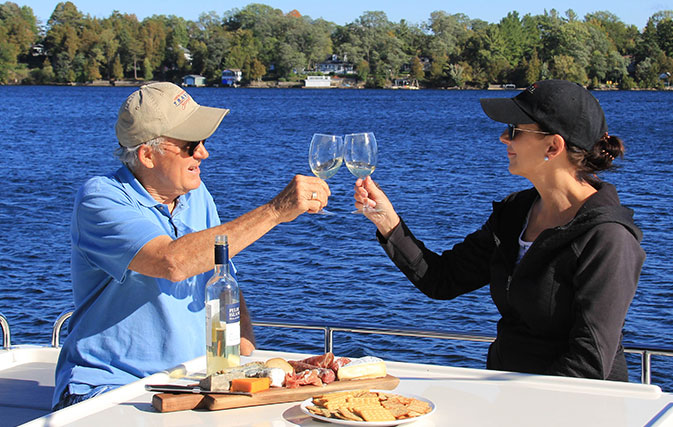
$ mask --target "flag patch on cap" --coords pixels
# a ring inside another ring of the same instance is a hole
[[[183,90],[179,95],[175,97],[173,102],[174,106],[179,107],[183,110],[187,107],[188,104],[191,99],[191,97]]]

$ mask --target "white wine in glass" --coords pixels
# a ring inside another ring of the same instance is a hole
[[[344,145],[343,154],[344,160],[349,171],[358,178],[364,179],[368,176],[372,174],[376,167],[377,161],[377,143],[373,132],[369,132],[348,134],[344,138]],[[365,204],[362,210],[353,211],[352,213],[375,212],[379,210]]]
[[[315,133],[312,137],[309,152],[309,164],[312,172],[318,177],[324,180],[331,178],[338,170],[343,162],[343,140],[342,136]],[[329,215],[335,214],[322,208],[318,213]]]

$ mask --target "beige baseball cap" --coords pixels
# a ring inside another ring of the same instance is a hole
[[[115,131],[120,144],[125,147],[133,147],[160,136],[164,136],[186,141],[200,141],[208,138],[214,133],[223,118],[230,110],[203,106],[196,103],[184,89],[172,83],[166,82],[158,82],[142,86],[128,97],[119,110]]]

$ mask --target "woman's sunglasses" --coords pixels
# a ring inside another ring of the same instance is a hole
[[[508,124],[508,136],[510,141],[514,140],[517,131],[522,132],[536,133],[539,134],[550,135],[553,133],[548,132],[532,130],[525,129],[521,128],[517,128],[516,125],[512,124]]]

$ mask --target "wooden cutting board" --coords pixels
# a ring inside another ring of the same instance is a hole
[[[301,401],[318,394],[338,391],[364,389],[370,389],[393,390],[399,383],[399,378],[389,375],[382,378],[353,380],[347,381],[336,381],[323,386],[316,386],[308,385],[293,389],[281,388],[274,388],[256,393],[252,397],[237,395],[199,394],[185,393],[158,393],[153,396],[152,405],[158,412],[170,412],[184,410],[199,409],[218,410],[290,402]]]

